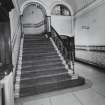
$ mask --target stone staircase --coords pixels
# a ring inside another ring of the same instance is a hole
[[[56,51],[53,46],[50,40],[45,37],[45,35],[24,35],[23,49],[22,60],[21,74],[20,81],[20,97],[30,96],[42,93],[49,92],[56,90],[73,87],[76,86],[84,84],[84,79],[81,77],[80,77],[77,79],[72,79],[66,68],[65,70],[65,66],[62,62]]]

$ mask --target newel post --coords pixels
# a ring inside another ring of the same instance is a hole
[[[51,16],[47,16],[47,31],[48,37],[51,37]]]

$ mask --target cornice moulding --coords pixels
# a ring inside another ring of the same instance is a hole
[[[84,8],[80,11],[75,14],[74,17],[75,18],[77,18],[82,15],[90,11],[91,10],[96,8],[105,3],[105,0],[97,0],[91,4],[85,8]]]

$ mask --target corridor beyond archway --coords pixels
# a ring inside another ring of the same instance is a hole
[[[40,34],[45,32],[46,28],[46,24],[45,20],[46,16],[46,12],[44,8],[45,7],[43,7],[39,4],[35,3],[37,4],[31,4],[26,7],[23,12],[22,19],[23,30],[24,34]]]

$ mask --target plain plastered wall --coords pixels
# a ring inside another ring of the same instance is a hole
[[[88,45],[86,46],[91,45],[105,45],[105,4],[103,4],[98,7],[94,9],[93,9],[90,11],[76,18],[75,27],[75,39],[76,45]],[[85,26],[90,28],[88,29],[83,29],[81,28]]]
[[[71,16],[60,16],[52,15],[51,18],[51,25],[55,28],[59,35],[66,35],[70,36],[72,33],[72,25]]]
[[[18,55],[19,51],[18,53],[20,45],[21,34],[21,30],[20,17],[16,9],[12,9],[12,12],[11,10],[9,17],[10,15],[10,19],[11,33],[11,37],[12,51],[12,57],[13,69],[14,75],[15,73],[16,68],[18,57]]]

